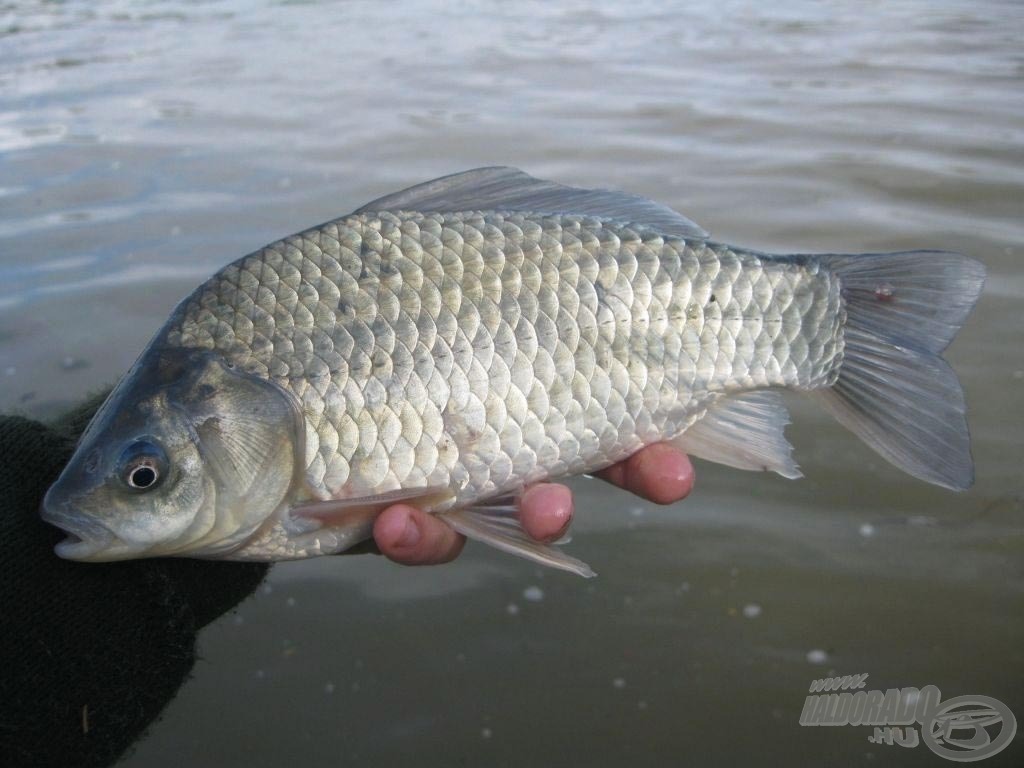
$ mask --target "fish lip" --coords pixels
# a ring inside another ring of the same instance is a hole
[[[106,550],[111,540],[85,539],[70,531],[68,537],[56,544],[54,548],[55,553],[63,559],[84,561],[98,559],[94,556]]]

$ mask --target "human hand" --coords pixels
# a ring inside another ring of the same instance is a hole
[[[451,561],[459,555],[466,540],[442,521],[409,505],[397,503],[380,514],[374,526],[374,539],[380,552],[395,562],[408,565],[440,564]],[[694,470],[687,456],[669,444],[660,443],[646,447],[627,459],[598,472],[596,476],[655,503],[668,504],[685,498],[693,488]],[[573,514],[573,498],[569,487],[560,484],[544,483],[529,487],[520,498],[520,521],[527,533],[538,542],[551,542],[561,537],[569,527]]]

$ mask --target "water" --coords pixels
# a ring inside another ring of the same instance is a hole
[[[695,495],[671,509],[649,506],[594,481],[576,481],[579,517],[571,549],[601,574],[590,583],[471,546],[454,566],[410,571],[367,556],[278,565],[266,589],[201,635],[197,672],[126,764],[130,766],[330,764],[417,765],[937,764],[930,751],[869,744],[870,728],[802,728],[797,721],[812,678],[870,672],[868,688],[938,685],[945,696],[980,694],[998,697],[1024,719],[1024,482],[1024,47],[1024,8],[1015,2],[765,3],[745,2],[519,3],[119,2],[0,4],[0,408],[47,416],[121,374],[178,300],[215,268],[273,239],[338,215],[388,190],[475,165],[506,163],[570,184],[625,187],[680,209],[727,242],[781,251],[956,249],[984,260],[990,275],[982,302],[948,353],[965,386],[979,474],[975,488],[962,496],[924,486],[889,467],[809,404],[794,401],[793,439],[806,479],[795,482],[700,464]],[[1022,763],[1024,736],[988,765]]]

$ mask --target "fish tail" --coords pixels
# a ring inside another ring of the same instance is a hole
[[[986,271],[980,262],[956,253],[936,251],[917,251],[900,253],[820,256],[824,264],[838,277],[847,315],[843,332],[844,352],[837,379],[831,387],[814,393],[834,417],[890,462],[915,477],[954,490],[965,490],[973,484],[974,474],[963,393],[956,375],[941,355],[963,324],[981,292]]]

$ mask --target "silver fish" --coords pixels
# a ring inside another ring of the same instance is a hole
[[[566,187],[507,168],[485,168],[445,177],[376,200],[341,218],[277,242],[226,266],[182,302],[97,413],[64,471],[45,497],[42,515],[71,534],[56,547],[62,557],[93,562],[160,555],[274,561],[342,552],[371,536],[375,515],[398,500],[420,505],[467,536],[556,567],[591,576],[587,565],[525,535],[516,518],[516,494],[533,482],[599,470],[656,441],[670,440],[692,455],[738,467],[800,477],[782,430],[789,418],[776,389],[807,391],[883,457],[915,477],[954,490],[974,481],[963,394],[941,354],[965,320],[983,287],[984,267],[963,255],[936,251],[848,255],[773,255],[713,242],[698,225],[664,206],[624,193]]]

